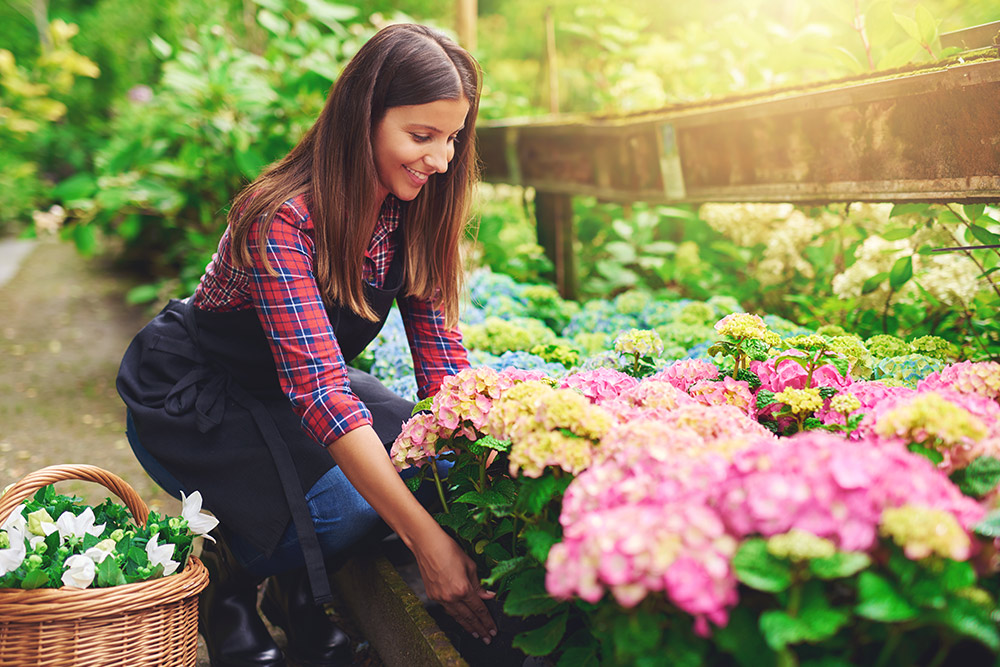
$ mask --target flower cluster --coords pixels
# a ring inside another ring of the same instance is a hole
[[[653,330],[632,329],[619,335],[614,342],[614,352],[625,355],[632,355],[640,357],[657,357],[663,352],[663,343],[659,335]]]
[[[711,361],[696,359],[686,359],[675,362],[653,375],[650,379],[666,381],[682,391],[687,392],[692,385],[700,381],[717,379],[719,375],[719,368]]]
[[[920,391],[946,388],[960,393],[981,395],[1000,403],[1000,363],[994,362],[971,362],[968,361],[954,364],[931,374],[917,384],[917,389]]]
[[[740,340],[757,340],[769,345],[776,345],[780,340],[780,336],[768,329],[767,325],[761,317],[753,314],[743,313],[733,313],[721,319],[715,325],[716,331],[721,335]]]
[[[39,490],[31,500],[16,507],[0,528],[0,588],[56,588],[60,585],[71,588],[106,587],[167,576],[179,570],[186,561],[193,537],[206,534],[217,526],[219,520],[200,511],[202,500],[199,491],[183,497],[181,517],[162,517],[151,511],[144,526],[135,525],[127,509],[108,500],[95,508],[79,505],[80,499],[56,494],[51,484]]]
[[[606,436],[604,458],[579,476],[566,491],[561,518],[564,541],[551,549],[547,563],[547,588],[554,597],[578,596],[595,603],[608,591],[624,606],[634,606],[648,594],[661,592],[678,607],[695,616],[697,630],[706,634],[709,621],[722,626],[727,622],[728,610],[738,602],[732,558],[741,540],[757,535],[765,537],[771,554],[794,560],[830,556],[836,551],[872,551],[880,534],[900,542],[910,557],[920,558],[935,552],[962,561],[970,556],[968,528],[983,517],[984,508],[965,496],[925,459],[900,447],[875,447],[869,442],[852,442],[830,434],[811,432],[783,440],[757,438],[733,453],[730,462],[712,452],[699,451],[697,435],[677,430],[682,446],[628,447],[618,441],[633,439],[663,440],[670,427],[656,422],[619,426]],[[918,517],[933,518],[933,522],[922,524]]]
[[[562,379],[559,387],[577,390],[593,403],[600,404],[606,401],[616,399],[620,393],[638,385],[638,380],[622,372],[607,368],[600,368],[594,370],[584,371],[572,374]]]

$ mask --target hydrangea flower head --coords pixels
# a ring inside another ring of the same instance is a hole
[[[937,359],[920,354],[913,353],[904,355],[885,358],[877,362],[874,369],[874,378],[879,379],[897,379],[907,386],[916,387],[919,381],[940,370],[944,367],[944,362]]]
[[[656,357],[663,353],[663,343],[659,335],[655,330],[645,329],[632,329],[619,335],[616,339],[614,345],[615,352],[626,355],[635,355],[641,357]]]
[[[563,378],[559,387],[577,390],[593,403],[599,404],[616,399],[622,392],[632,388],[638,384],[638,380],[626,374],[616,370],[607,368],[599,368],[591,370],[574,373]]]
[[[439,427],[439,436],[447,438],[455,434],[462,435],[474,440],[485,426],[488,414],[495,400],[500,397],[503,391],[513,385],[513,380],[489,368],[481,367],[465,369],[456,374],[445,378],[432,402],[431,411]]]
[[[795,415],[810,414],[822,408],[824,402],[819,389],[815,387],[801,389],[787,388],[775,394],[774,399],[787,405]]]
[[[866,346],[871,354],[878,359],[900,356],[912,353],[913,350],[909,343],[898,337],[886,334],[879,334],[866,339]]]
[[[987,429],[983,422],[968,411],[936,392],[921,392],[915,394],[907,400],[897,401],[891,408],[877,414],[873,430],[877,435],[887,439],[899,439],[907,443],[927,444],[936,448],[950,448],[975,442],[986,437]]]
[[[710,380],[697,382],[690,387],[688,391],[691,397],[704,405],[731,405],[739,409],[750,417],[756,413],[756,404],[748,385],[746,381],[736,380],[729,376],[725,376],[721,381]]]
[[[975,362],[967,361],[947,366],[939,371],[932,373],[917,384],[918,391],[942,389],[946,388],[960,393],[981,395],[1000,403],[1000,362]]]
[[[437,455],[436,443],[439,439],[436,417],[428,411],[413,416],[403,424],[402,431],[394,442],[390,451],[390,457],[397,470],[402,470],[412,466],[422,466]]]
[[[837,550],[833,542],[828,539],[822,538],[797,528],[794,528],[788,532],[774,535],[767,539],[767,550],[771,555],[796,562],[800,562],[817,558],[826,558],[835,555]]]
[[[651,376],[648,380],[662,380],[668,382],[682,391],[687,392],[690,386],[702,380],[713,380],[719,377],[719,369],[713,362],[699,359],[685,359],[673,363]]]
[[[906,505],[896,508],[887,508],[882,512],[880,534],[891,538],[901,547],[908,558],[917,560],[936,555],[958,561],[963,561],[969,558],[972,544],[968,534],[958,522],[953,514],[943,510],[910,505]]]
[[[758,340],[770,345],[775,345],[781,340],[777,333],[769,331],[763,319],[757,315],[746,313],[733,313],[723,318],[716,323],[714,328],[721,335],[743,340]]]

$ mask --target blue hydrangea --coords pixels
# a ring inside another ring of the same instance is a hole
[[[873,375],[874,379],[894,379],[904,383],[908,386],[915,388],[918,382],[932,373],[942,370],[946,363],[941,360],[919,354],[908,354],[881,359],[876,363]]]
[[[810,335],[815,333],[813,330],[803,327],[791,321],[776,315],[769,314],[765,314],[762,318],[769,329],[783,338],[802,335]]]
[[[562,333],[563,337],[572,338],[577,334],[583,332],[597,332],[617,335],[618,333],[634,328],[638,328],[637,318],[617,312],[613,304],[603,300],[593,300],[584,304],[580,311],[573,315]]]

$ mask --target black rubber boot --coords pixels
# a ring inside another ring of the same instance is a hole
[[[335,667],[352,664],[350,640],[347,634],[333,623],[323,606],[314,603],[306,572],[303,568],[269,577],[261,604],[261,610],[269,621],[285,631],[288,642],[288,656],[290,661],[300,667]]]
[[[282,652],[271,636],[256,608],[259,579],[246,572],[226,545],[219,532],[215,531],[213,535],[218,541],[214,544],[208,540],[204,541],[201,558],[209,572],[210,582],[199,598],[199,631],[205,639],[212,667],[282,667],[286,664]]]

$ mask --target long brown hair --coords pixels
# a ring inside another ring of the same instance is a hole
[[[372,235],[381,203],[377,199],[378,178],[372,146],[374,130],[388,108],[466,98],[470,107],[447,172],[433,175],[407,208],[402,224],[405,249],[405,294],[434,301],[450,327],[457,325],[462,275],[459,243],[469,215],[473,187],[479,175],[475,146],[475,126],[481,88],[481,72],[477,62],[466,51],[444,35],[421,25],[401,24],[383,28],[357,52],[337,80],[318,119],[286,157],[269,167],[236,197],[229,214],[234,262],[243,267],[252,260],[247,242],[251,226],[259,219],[258,244],[266,269],[274,273],[266,257],[266,235],[276,212],[286,200],[305,193],[315,230],[315,276],[325,302],[345,306],[367,319],[377,319],[364,296],[362,281],[363,259]]]

